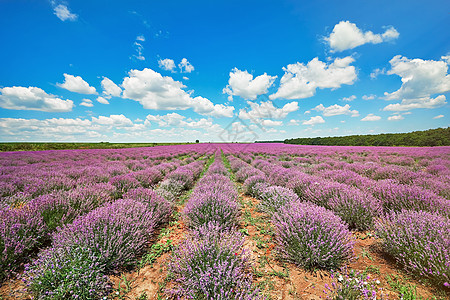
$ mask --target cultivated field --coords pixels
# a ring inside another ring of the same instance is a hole
[[[419,148],[303,146],[276,144],[191,144],[147,148],[13,152],[0,152],[0,299],[314,299],[450,299],[450,147]]]

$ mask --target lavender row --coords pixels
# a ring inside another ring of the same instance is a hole
[[[198,183],[194,189],[183,211],[183,217],[190,230],[187,237],[173,254],[168,270],[174,275],[175,288],[167,291],[178,298],[195,299],[260,299],[258,291],[253,288],[249,253],[243,247],[244,237],[235,230],[239,223],[240,207],[237,201],[238,195],[233,182],[228,178],[229,173],[224,166],[219,151],[217,151],[214,162],[209,168],[206,174]]]
[[[179,163],[161,163],[153,168],[149,168],[124,175],[118,175],[111,178],[109,183],[92,183],[85,185],[79,185],[67,191],[59,190],[33,198],[22,193],[10,201],[5,202],[0,212],[3,217],[0,222],[0,249],[3,254],[0,260],[0,281],[6,276],[11,275],[30,254],[42,246],[52,240],[52,232],[57,228],[65,224],[69,224],[78,217],[82,216],[96,208],[111,202],[120,197],[127,198],[134,197],[152,199],[153,192],[149,189],[165,176],[170,180],[171,172]],[[181,167],[181,170],[189,170],[191,176],[190,180],[198,176],[204,166],[204,161],[196,161]],[[170,195],[171,199],[178,196],[168,192],[158,194]],[[193,159],[189,159],[185,162],[189,162]],[[165,191],[162,187],[159,191]]]
[[[124,268],[134,265],[137,257],[142,254],[148,244],[149,240],[157,226],[168,221],[174,209],[174,205],[152,189],[137,187],[123,190],[122,198],[93,210],[85,215],[78,218],[72,223],[59,228],[52,235],[53,247],[43,250],[31,264],[27,265],[25,275],[28,291],[35,297],[39,299],[70,298],[95,299],[108,295],[111,291],[111,285],[108,279],[108,275]],[[205,161],[199,160],[181,167],[166,175],[165,181],[173,182],[187,189],[199,175],[203,168]]]
[[[276,230],[276,240],[278,253],[286,260],[308,269],[322,268],[327,269],[334,269],[339,267],[350,259],[353,255],[353,240],[347,225],[331,211],[310,202],[303,202],[291,189],[276,185],[272,185],[274,178],[267,176],[261,171],[243,161],[229,155],[231,169],[235,171],[237,180],[244,181],[243,186],[246,193],[261,200],[259,208],[271,217]]]

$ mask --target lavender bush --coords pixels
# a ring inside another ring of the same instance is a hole
[[[339,267],[351,257],[354,243],[347,227],[338,216],[334,215],[331,211],[308,202],[293,202],[286,205],[278,212],[274,214],[272,220],[276,230],[276,238],[278,246],[278,251],[283,258],[308,269],[322,268],[327,269],[335,269]]]
[[[420,211],[436,212],[445,216],[450,217],[450,201],[418,186],[414,186],[399,184],[391,180],[378,181],[378,184],[374,186],[372,191],[373,195],[382,201],[383,208],[385,212],[396,211],[400,211],[404,209]]]
[[[102,257],[97,252],[92,249],[75,246],[76,247],[50,248],[40,253],[38,258],[25,267],[25,272],[24,276],[27,286],[27,291],[36,299],[99,299],[110,294],[112,288],[108,278],[105,274],[102,262]]]
[[[382,289],[377,287],[380,282],[379,280],[373,279],[368,275],[364,275],[353,270],[349,271],[345,270],[341,273],[338,272],[331,275],[334,280],[331,285],[325,285],[326,290],[324,291],[327,295],[327,299],[332,300],[368,300],[387,299],[387,297],[383,294]]]
[[[33,207],[28,205],[18,209],[0,209],[0,282],[13,271],[19,267],[20,262],[24,261],[27,254],[33,249],[42,243],[46,236],[46,230],[43,220],[38,215],[33,213]]]
[[[156,220],[154,212],[150,211],[144,203],[128,199],[120,199],[115,202],[96,209],[85,215],[77,219],[71,224],[65,226],[57,231],[53,236],[53,244],[55,248],[61,248],[79,246],[85,248],[93,249],[101,258],[101,263],[102,267],[109,271],[119,267],[126,266],[133,263],[135,259],[144,249],[156,226]]]
[[[264,184],[268,181],[265,175],[253,175],[255,176],[248,177],[245,181],[243,185],[244,193],[253,197],[257,197],[258,198],[262,192],[261,187],[261,186],[256,184]]]
[[[367,194],[357,188],[335,182],[324,181],[321,185],[310,185],[306,190],[304,194],[305,199],[316,204],[331,210],[350,226],[351,229],[366,230],[371,228],[375,217],[379,216],[383,211],[381,201],[369,194]]]
[[[173,254],[171,262],[169,264],[169,271],[173,276],[177,287],[167,291],[176,296],[188,299],[229,300],[227,299],[262,299],[258,295],[258,291],[254,290],[251,285],[252,280],[249,255],[243,248],[244,239],[242,235],[237,233],[225,233],[220,230],[220,224],[209,223],[193,231],[190,235],[179,247]]]
[[[376,233],[383,241],[383,249],[395,259],[406,270],[423,278],[427,278],[441,288],[450,287],[450,221],[448,218],[435,213],[431,213],[422,211],[415,211],[403,210],[400,212],[392,212],[376,223]]]
[[[154,191],[150,189],[140,188],[129,190],[129,191],[123,195],[123,199],[128,199],[136,201],[140,201],[146,205],[148,210],[152,212],[158,224],[161,224],[169,221],[169,219],[174,209],[173,204],[159,195]]]
[[[298,196],[290,189],[278,186],[272,186],[264,189],[260,197],[261,201],[258,207],[261,211],[271,215],[275,213],[281,209],[286,203],[293,201],[299,201]]]

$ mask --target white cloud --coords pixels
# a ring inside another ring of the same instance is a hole
[[[371,79],[376,79],[379,75],[383,75],[387,73],[386,72],[385,68],[381,69],[377,68],[373,70],[370,75]]]
[[[190,120],[186,120],[186,117],[176,113],[171,113],[164,115],[149,115],[146,117],[146,121],[151,122],[155,122],[161,127],[170,127],[193,128],[198,128],[209,129],[214,125],[211,119],[207,119],[203,118],[196,121]]]
[[[318,124],[325,123],[325,120],[320,116],[313,116],[315,117],[311,117],[311,119],[306,121],[303,121],[302,125],[314,125]]]
[[[82,103],[79,105],[87,107],[92,107],[94,106],[92,102],[92,100],[88,99],[82,99]]]
[[[312,111],[308,110],[303,113],[305,114],[310,114],[311,112]]]
[[[160,59],[158,62],[160,68],[167,71],[175,72],[176,65],[175,64],[174,60],[166,58],[167,59]]]
[[[190,72],[194,71],[194,66],[185,58],[184,57],[178,65],[179,68],[181,73],[192,73]]]
[[[97,97],[96,101],[97,101],[102,104],[109,104],[109,101],[103,97],[99,96],[100,97]]]
[[[33,110],[49,112],[64,112],[71,111],[74,105],[72,100],[63,100],[54,95],[48,94],[42,89],[35,87],[20,87],[14,86],[10,87],[0,88],[0,107],[7,109],[20,110]]]
[[[200,96],[193,98],[190,94],[183,89],[187,87],[182,82],[176,81],[171,77],[167,76],[163,76],[159,73],[147,68],[141,71],[137,70],[131,70],[128,77],[125,77],[122,84],[123,88],[123,97],[137,101],[142,104],[145,109],[166,110],[184,110],[191,108],[196,112],[200,114],[219,117],[233,117],[234,107],[221,104],[214,104],[209,100]]]
[[[401,103],[393,104],[386,106],[383,110],[392,111],[403,111],[418,108],[435,108],[446,104],[444,95],[439,95],[433,99],[432,96],[436,94],[442,94],[450,91],[450,75],[447,74],[448,66],[446,61],[439,61],[416,59],[410,59],[397,55],[390,61],[391,67],[387,74],[390,75],[396,74],[402,78],[402,86],[396,91],[391,93],[385,92],[385,100],[402,100]]]
[[[185,80],[189,80],[189,78],[185,76],[181,77]]]
[[[383,108],[384,111],[406,111],[414,109],[423,108],[433,109],[447,104],[445,95],[441,95],[434,98],[429,98],[409,99],[405,99],[400,102],[402,103],[390,104]]]
[[[359,116],[359,112],[356,110],[350,110],[350,105],[348,104],[344,105],[346,106],[341,106],[337,104],[329,106],[330,107],[324,107],[323,104],[320,104],[314,108],[314,110],[322,112],[323,116],[327,116],[326,117],[330,116],[343,115],[343,114],[350,115],[353,117],[355,117]]]
[[[335,25],[332,32],[329,37],[324,38],[329,44],[331,48],[332,52],[338,52],[357,47],[367,43],[377,44],[383,42],[393,40],[398,38],[399,34],[397,30],[390,25],[383,34],[375,34],[371,31],[364,32],[360,29],[355,24],[348,21],[342,21]]]
[[[64,21],[69,20],[69,21],[73,21],[77,20],[78,16],[75,14],[71,13],[66,5],[60,4],[54,7],[54,13],[60,20]]]
[[[102,88],[104,89],[103,93],[105,96],[110,98],[111,96],[120,97],[122,90],[119,86],[116,85],[113,81],[106,77],[103,77],[103,79],[101,82]]]
[[[405,118],[401,115],[392,115],[394,116],[389,116],[388,119],[390,121],[395,121],[402,120]]]
[[[261,120],[261,125],[266,126],[270,126],[268,127],[275,126],[281,126],[283,125],[282,121],[275,121],[268,119],[266,120]]]
[[[434,119],[439,119],[444,117],[444,115],[440,114],[442,115],[438,115],[434,117],[432,118]]]
[[[372,94],[368,95],[363,95],[362,98],[364,100],[372,100],[376,98],[376,95]]]
[[[232,102],[232,96],[239,96],[245,99],[250,100],[255,100],[258,95],[266,94],[268,92],[268,88],[272,85],[277,76],[270,76],[265,73],[254,78],[252,74],[249,74],[246,70],[242,71],[236,68],[235,68],[229,73],[230,79],[229,77],[228,85],[223,89],[223,93],[229,95],[228,99]]]
[[[381,119],[381,118],[382,117],[378,116],[375,115],[371,113],[369,114],[365,117],[362,119],[360,120],[363,121],[377,121]]]
[[[281,79],[278,91],[274,94],[270,95],[270,99],[284,98],[285,99],[300,99],[314,96],[317,88],[330,88],[335,89],[344,84],[350,85],[354,83],[357,78],[355,67],[350,65],[354,60],[352,57],[348,56],[343,58],[336,58],[333,62],[328,64],[319,60],[317,57],[312,60],[306,65],[298,62],[295,64],[291,64],[286,67],[282,67],[285,73]]]
[[[340,100],[350,102],[356,99],[357,97],[354,95],[352,95],[348,97],[344,97]]]
[[[296,126],[299,125],[299,120],[291,119],[288,124],[288,125],[292,125]]]
[[[109,117],[103,116],[96,117],[92,117],[92,123],[95,124],[110,126],[115,127],[129,127],[133,126],[133,122],[122,114],[120,115],[110,115]]]
[[[298,102],[291,102],[286,104],[281,108],[275,107],[271,101],[263,102],[259,104],[249,101],[246,103],[250,106],[250,110],[244,109],[239,110],[239,118],[249,120],[270,119],[281,120],[285,118],[289,113],[299,110]]]
[[[78,93],[83,94],[97,94],[96,89],[92,87],[85,81],[79,76],[75,76],[64,73],[65,80],[64,83],[57,83],[56,85],[69,91]]]
[[[145,41],[145,37],[143,35],[137,36],[133,46],[136,52],[136,54],[129,58],[134,58],[139,60],[144,62],[145,58],[143,55],[144,46],[141,43]]]

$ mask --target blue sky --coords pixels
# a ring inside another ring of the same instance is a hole
[[[81,141],[139,142],[168,141],[245,141],[282,139],[286,138],[396,132],[404,132],[449,126],[450,56],[450,2],[446,1],[97,1],[36,1],[2,0],[0,6],[0,141]]]

